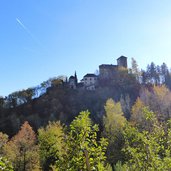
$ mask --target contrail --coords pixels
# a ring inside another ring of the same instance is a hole
[[[23,29],[30,33],[30,32],[24,24],[17,18],[16,17],[16,21],[20,24]]]
[[[28,33],[37,44],[41,45],[41,43],[39,41],[31,32],[18,18],[16,18],[17,23]]]

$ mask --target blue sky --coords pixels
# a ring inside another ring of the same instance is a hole
[[[51,77],[61,75],[65,75],[69,76],[76,71],[80,80],[85,73],[94,73],[100,64],[116,64],[116,60],[119,56],[124,55],[128,57],[130,67],[131,56],[135,58],[141,68],[145,68],[147,64],[153,61],[157,64],[164,62],[171,68],[171,1],[169,0],[118,0],[51,0],[47,1],[37,0],[0,0],[0,19],[1,23],[0,32],[0,79],[0,95],[5,96],[12,92],[30,87],[35,86]]]

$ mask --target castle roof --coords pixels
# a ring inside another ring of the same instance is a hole
[[[75,79],[75,77],[74,76],[70,76],[69,79]]]
[[[83,77],[98,77],[94,74],[88,73],[90,74],[87,74]]]
[[[128,58],[124,56],[120,56],[117,60],[122,59],[126,59]]]
[[[117,68],[118,66],[117,65],[107,64],[103,64],[98,67],[103,68]]]

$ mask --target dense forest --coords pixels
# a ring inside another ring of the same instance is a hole
[[[20,91],[14,92],[5,97],[0,97],[0,170],[11,171],[36,171],[40,170],[47,171],[85,171],[163,171],[167,171],[171,170],[171,91],[171,72],[165,63],[157,65],[153,62],[147,66],[146,70],[140,70],[135,59],[132,58],[132,65],[130,69],[126,69],[120,70],[112,79],[106,80],[99,80],[99,84],[95,90],[91,91],[83,89],[72,89],[68,86],[66,77],[62,76],[50,79],[35,87]]]

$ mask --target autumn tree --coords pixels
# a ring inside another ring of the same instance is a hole
[[[1,132],[0,133],[0,157],[2,154],[2,150],[5,144],[7,143],[8,139],[8,135]]]
[[[145,106],[149,106],[149,108],[157,114],[157,118],[162,121],[166,120],[170,118],[171,118],[171,93],[167,87],[163,85],[161,86],[155,86],[151,89],[142,89],[141,93],[140,94],[140,99],[142,100],[145,105]]]
[[[36,141],[36,137],[34,132],[28,122],[25,122],[21,127],[20,131],[5,145],[4,144],[3,152],[6,157],[11,161],[14,167],[14,170],[19,171],[28,171],[38,169],[39,165],[38,146],[37,148]]]
[[[122,147],[124,143],[123,134],[123,129],[125,125],[126,121],[125,116],[124,118],[120,102],[115,103],[112,99],[108,99],[105,106],[106,115],[105,115],[103,120],[104,124],[104,136],[108,138],[109,144],[107,148],[107,156],[109,163],[113,166],[115,165],[118,160],[122,161],[124,157],[121,151]]]
[[[145,123],[145,118],[144,114],[143,109],[145,106],[144,102],[138,97],[134,105],[132,107],[131,116],[130,120],[132,124],[136,126],[143,129],[145,125],[146,121]]]

